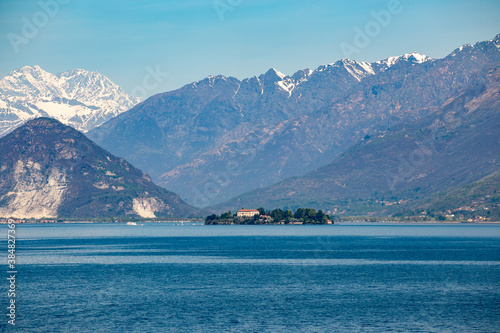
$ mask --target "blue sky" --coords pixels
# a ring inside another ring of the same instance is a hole
[[[163,73],[156,81],[148,80],[147,95],[175,89],[210,75],[220,74],[242,78],[258,75],[273,66],[287,75],[306,67],[314,69],[323,64],[331,63],[347,56],[358,61],[374,61],[414,51],[436,58],[443,57],[462,44],[491,39],[500,32],[500,0],[465,1],[461,0],[401,0],[397,7],[398,0],[352,0],[346,1],[324,0],[176,0],[153,1],[142,0],[0,0],[0,77],[6,76],[11,70],[27,65],[38,65],[50,72],[56,73],[75,68],[99,71],[131,93],[141,91],[149,71],[157,69]],[[364,32],[367,25],[373,29],[361,47],[355,47],[356,28]],[[390,22],[381,24],[376,21],[372,13],[390,13]],[[357,48],[356,52],[344,53],[341,46],[348,44]],[[29,30],[28,25],[33,25],[35,30]],[[392,14],[390,8],[397,8]],[[44,10],[39,2],[46,5]]]

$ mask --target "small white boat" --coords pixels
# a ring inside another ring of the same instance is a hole
[[[126,226],[127,225],[131,226],[135,226],[138,224],[135,222],[127,222]]]

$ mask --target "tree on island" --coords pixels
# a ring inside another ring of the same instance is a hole
[[[222,214],[220,218],[223,219],[229,219],[233,217],[231,212],[230,210],[227,212]]]

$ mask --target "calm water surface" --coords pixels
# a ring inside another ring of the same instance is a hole
[[[163,224],[146,224],[137,226],[94,224],[66,224],[62,225],[17,225],[18,317],[16,330],[8,329],[4,313],[0,331],[37,332],[500,332],[500,226],[488,225],[345,225],[323,226],[195,226]],[[6,308],[8,283],[3,282],[2,309]],[[1,226],[3,251],[6,260],[6,226]]]

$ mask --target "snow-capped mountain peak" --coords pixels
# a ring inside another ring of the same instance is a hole
[[[259,77],[260,80],[265,82],[272,83],[282,81],[286,76],[286,75],[273,68],[270,68],[267,72]]]
[[[58,85],[58,78],[54,75],[43,70],[38,66],[31,67],[29,66],[25,66],[13,71],[2,80],[0,82],[0,99],[7,101],[14,101],[20,98],[24,99],[35,94],[44,97],[52,95],[60,97],[62,91]]]
[[[6,134],[29,119],[44,116],[51,117],[84,132],[89,131],[122,112],[126,111],[139,102],[139,98],[134,98],[125,93],[122,89],[102,74],[81,69],[72,70],[55,75],[44,70],[38,66],[25,66],[11,72],[0,81],[0,136]]]
[[[274,68],[272,68],[269,70],[273,72],[282,79],[288,76],[284,74]]]
[[[348,59],[343,59],[336,63],[336,64],[346,69],[356,80],[360,81],[365,77],[371,75],[375,75],[375,73],[373,69],[371,64],[367,62],[358,62],[354,60]]]
[[[391,67],[398,63],[402,61],[409,62],[415,64],[420,64],[433,59],[427,56],[416,52],[413,52],[409,54],[404,54],[400,56],[394,57],[390,57],[386,59],[379,61],[375,62],[378,64],[386,65],[387,67]]]
[[[42,69],[37,65],[33,66],[23,66],[22,68],[16,69],[10,72],[8,76],[23,75],[29,75],[27,74],[34,75],[54,75],[47,72]]]
[[[411,62],[414,63],[422,63],[433,59],[425,55],[417,53],[418,52],[414,52],[410,54],[404,54],[401,58]]]
[[[468,43],[461,46],[454,50],[448,57],[455,57],[460,55],[464,56],[475,56],[474,53],[481,52],[487,49],[495,54],[499,54],[496,52],[500,51],[500,33],[493,38],[493,39],[476,43],[473,45]]]
[[[293,74],[293,76],[292,77],[297,80],[302,80],[310,76],[314,71],[310,69],[306,68],[305,68],[303,69],[302,69]]]

